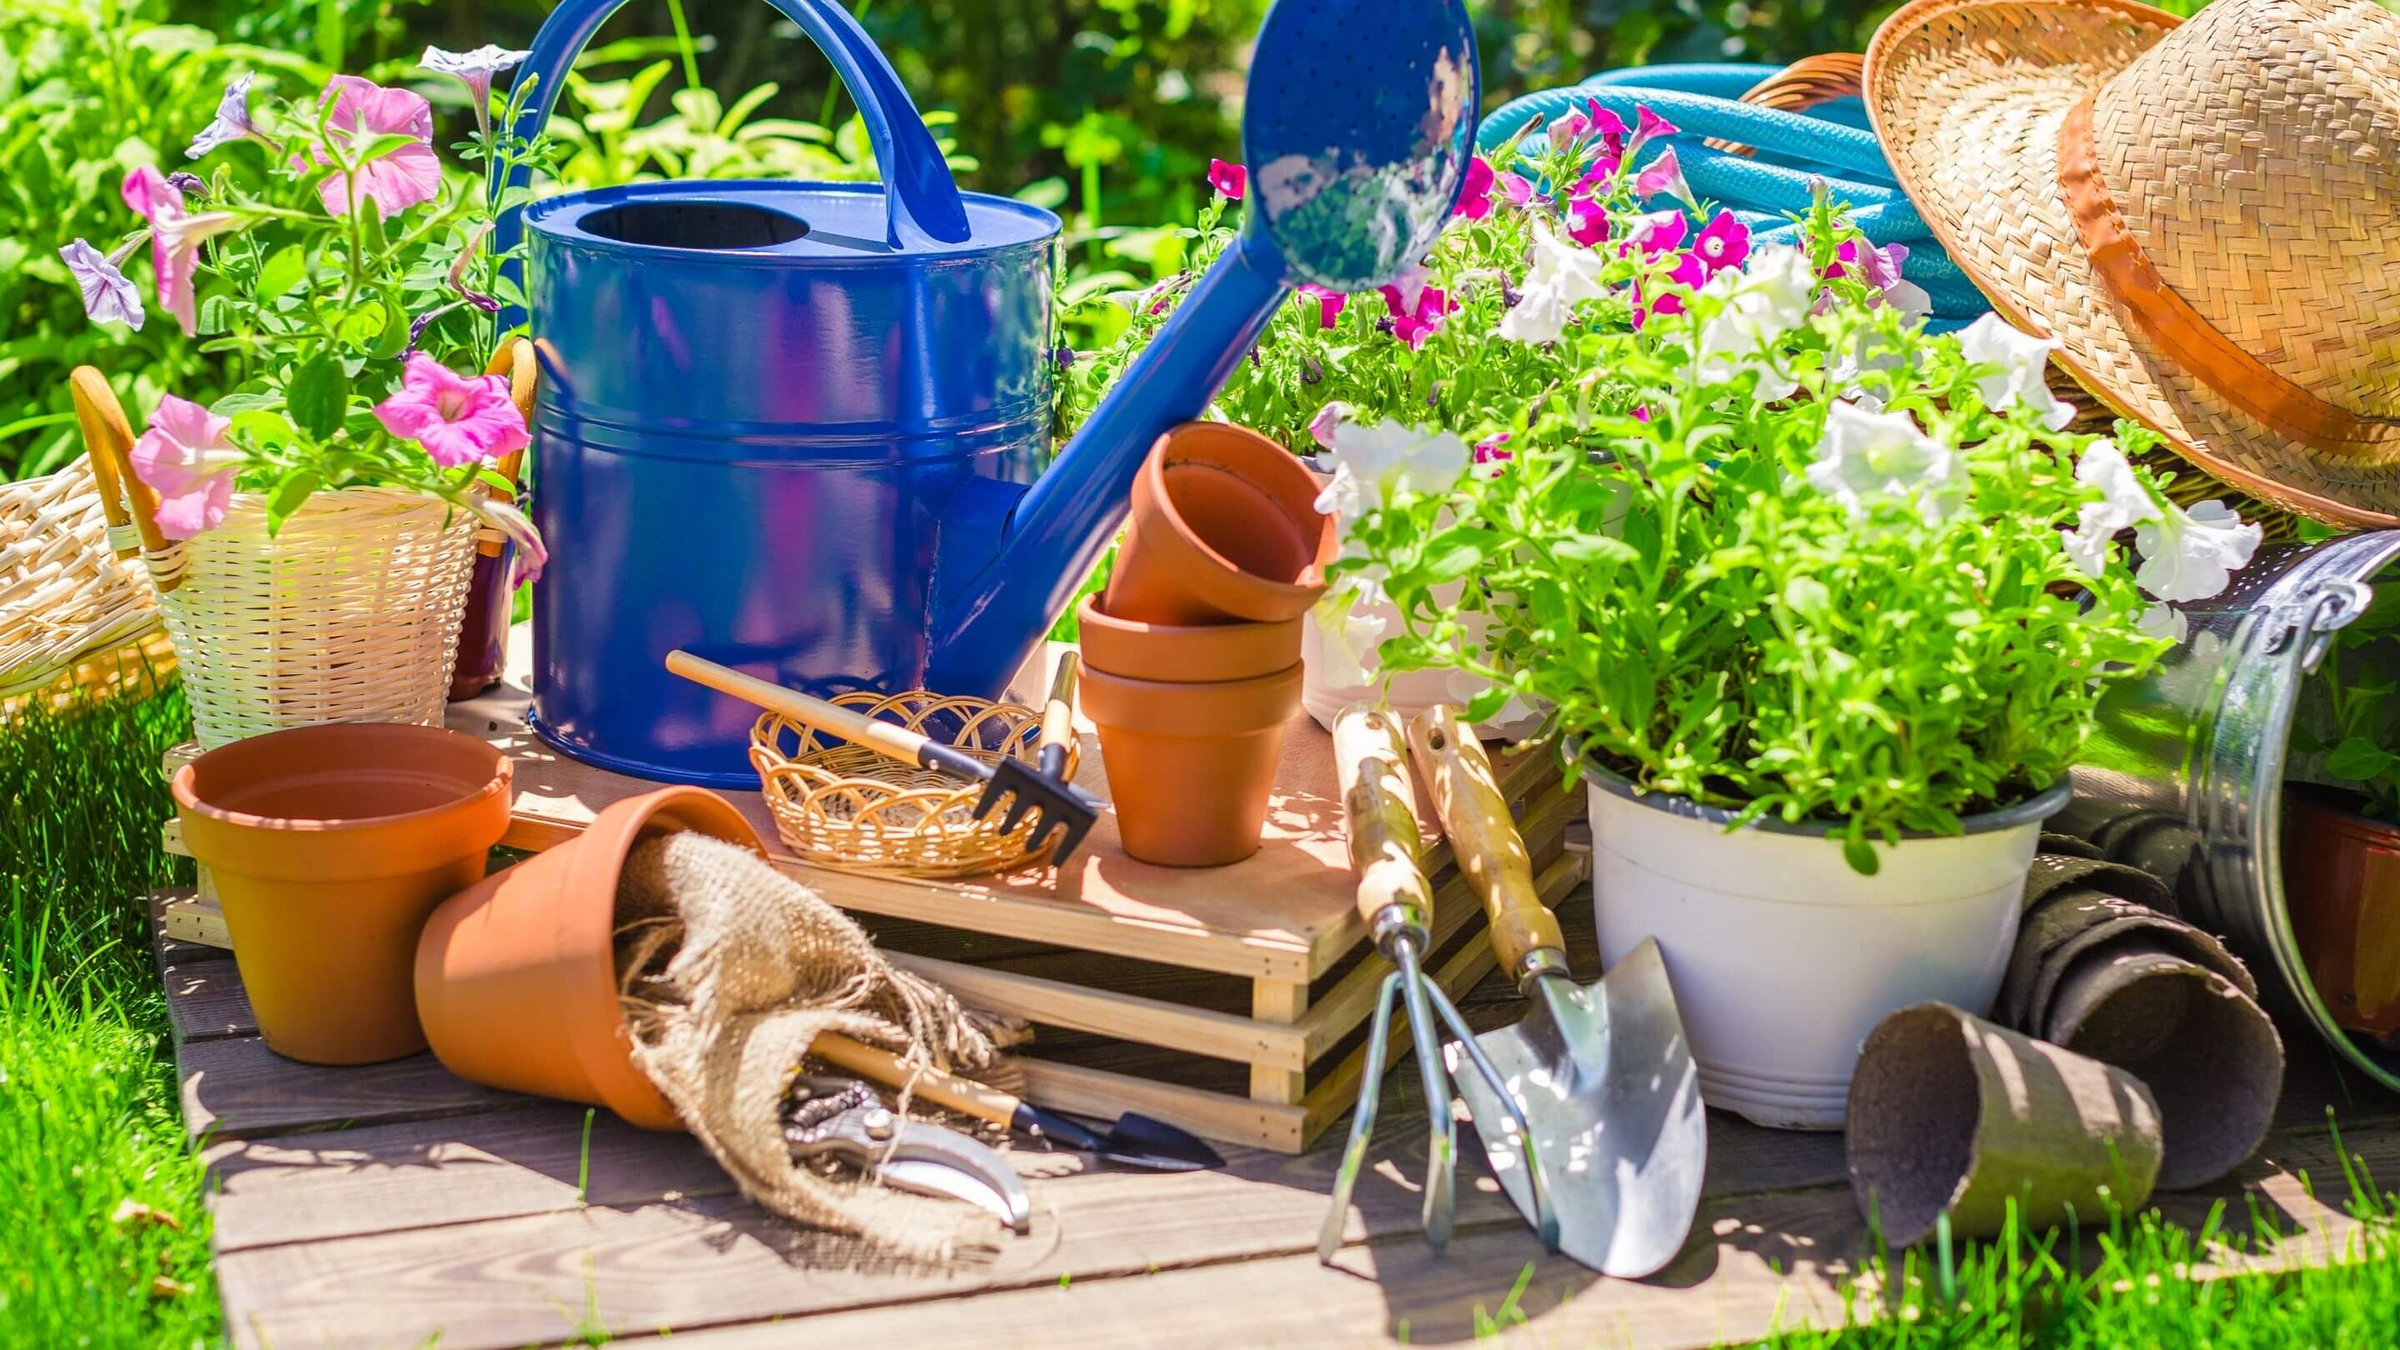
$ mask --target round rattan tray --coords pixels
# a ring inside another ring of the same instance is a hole
[[[801,861],[835,870],[872,875],[944,878],[1005,871],[1047,863],[1052,846],[1030,849],[1031,816],[1005,834],[999,829],[1005,806],[979,821],[971,815],[984,786],[897,762],[862,746],[841,742],[771,711],[761,716],[752,729],[750,755],[781,839]],[[1007,757],[1033,761],[1040,732],[1041,709],[913,690],[888,696],[864,692],[836,696],[829,701],[920,732],[991,763]],[[1075,770],[1078,749],[1069,744],[1067,774]]]

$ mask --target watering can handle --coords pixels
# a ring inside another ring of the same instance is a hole
[[[935,242],[956,244],[968,240],[970,228],[959,191],[937,143],[889,63],[851,14],[832,0],[768,0],[795,21],[829,59],[861,112],[874,150],[887,201],[887,243],[896,251]],[[565,75],[600,27],[626,0],[562,0],[540,29],[518,78],[539,81],[511,131],[528,142],[540,132],[555,104]],[[515,246],[523,226],[514,211],[500,221],[496,243],[503,250]],[[525,186],[530,170],[520,165],[493,188],[495,202],[509,188]]]

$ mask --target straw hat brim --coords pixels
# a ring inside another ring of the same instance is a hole
[[[2084,387],[2119,413],[2164,435],[2176,451],[2217,478],[2286,509],[2338,525],[2367,528],[2400,525],[2400,453],[2369,460],[2311,451],[2254,421],[2166,355],[2108,294],[2089,259],[2060,191],[2058,142],[2062,123],[2077,102],[2131,64],[2179,23],[2173,15],[2126,0],[1914,0],[1879,27],[1866,56],[1865,105],[1900,182],[1938,240],[2006,319],[2061,342],[2057,359]]]

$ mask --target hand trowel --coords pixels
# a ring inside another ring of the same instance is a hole
[[[1673,1261],[1691,1229],[1699,1198],[1706,1156],[1706,1125],[1698,1081],[1662,956],[1654,940],[1644,942],[1593,985],[1571,979],[1561,928],[1535,889],[1530,861],[1480,742],[1451,707],[1437,706],[1416,718],[1409,729],[1412,750],[1461,872],[1485,904],[1498,961],[1532,1006],[1516,1025],[1478,1035],[1475,1044],[1495,1066],[1520,1112],[1510,1112],[1477,1074],[1455,1078],[1493,1172],[1527,1220],[1539,1224],[1520,1128],[1529,1129],[1564,1254],[1604,1274],[1639,1279]]]

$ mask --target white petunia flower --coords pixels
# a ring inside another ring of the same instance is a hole
[[[1978,388],[1987,407],[2001,412],[2017,402],[2039,414],[2043,425],[2054,432],[2063,428],[2076,416],[2074,407],[2051,394],[2046,375],[2049,356],[2061,346],[2057,341],[2024,334],[1994,313],[1987,313],[1958,334],[1962,355],[1972,364],[1992,368],[1994,372],[1978,377]]]
[[[1556,341],[1572,319],[1574,304],[1604,295],[1599,278],[1605,260],[1596,251],[1556,236],[1536,222],[1530,264],[1517,301],[1502,318],[1495,333],[1505,340],[1529,343]]]
[[[2143,485],[2119,447],[2109,438],[2100,438],[2087,447],[2077,462],[2076,475],[2079,484],[2102,491],[2102,500],[2083,504],[2075,531],[2062,535],[2062,548],[2086,575],[2097,578],[2105,572],[2111,540],[2121,530],[2159,518],[2159,506],[2147,487]]]
[[[1336,428],[1350,417],[1353,408],[1345,402],[1336,400],[1325,403],[1307,425],[1312,438],[1320,448],[1331,450],[1333,446],[1333,434]]]
[[[1472,449],[1455,433],[1407,426],[1391,418],[1372,425],[1351,421],[1336,422],[1330,433],[1329,453],[1335,464],[1332,478],[1315,501],[1315,508],[1345,526],[1381,505],[1390,493],[1404,490],[1433,491],[1453,486],[1472,463]]]
[[[453,52],[431,46],[426,47],[420,61],[421,68],[462,80],[468,89],[470,105],[477,119],[479,130],[486,140],[490,139],[489,110],[492,84],[496,76],[512,69],[530,57],[530,51],[504,49],[494,44],[485,44],[468,52]]]
[[[1547,720],[1547,704],[1527,701],[1522,695],[1512,690],[1498,710],[1476,724],[1484,733],[1505,736],[1529,736]],[[1471,672],[1454,670],[1446,680],[1446,693],[1463,708],[1492,686]]]
[[[1798,383],[1782,371],[1775,360],[1791,331],[1805,323],[1815,302],[1816,279],[1805,255],[1790,246],[1768,245],[1754,249],[1745,268],[1720,270],[1703,289],[1725,297],[1721,309],[1701,325],[1697,339],[1700,377],[1711,382],[1728,382],[1747,370],[1758,371],[1757,401],[1764,403],[1790,397]]]
[[[2137,627],[2143,635],[2154,638],[2163,638],[2180,643],[2187,635],[2189,630],[2188,621],[2182,613],[2170,605],[2161,603],[2150,606],[2137,618]]]
[[[1324,596],[1310,611],[1309,622],[1314,625],[1320,641],[1321,668],[1313,673],[1330,686],[1357,687],[1369,685],[1378,677],[1378,647],[1391,623],[1386,615],[1361,612],[1371,603],[1361,593],[1361,587],[1346,584]]]
[[[1964,464],[1950,448],[1924,435],[1906,413],[1868,412],[1842,400],[1829,405],[1824,438],[1806,476],[1811,486],[1842,503],[1854,519],[1869,517],[1879,501],[1911,505],[1926,524],[1937,525],[1964,507],[1968,485]]]
[[[2218,499],[2197,504],[2188,511],[2170,502],[2158,518],[2136,527],[2136,547],[2143,559],[2135,575],[2136,583],[2155,598],[2173,603],[2214,597],[2229,585],[2232,573],[2249,563],[2264,535],[2260,525],[2244,523],[2236,511]]]

